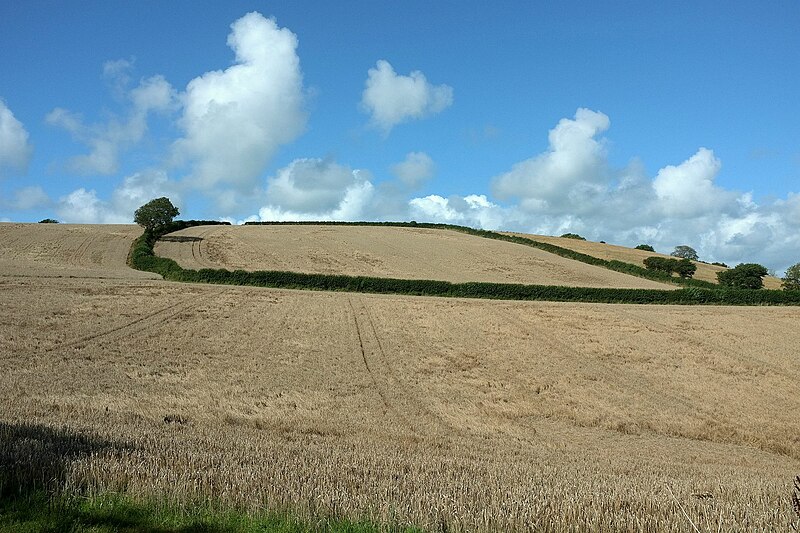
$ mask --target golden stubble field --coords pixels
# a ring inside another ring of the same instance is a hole
[[[604,243],[559,237],[536,235],[508,232],[502,232],[509,235],[515,235],[558,246],[603,259],[622,261],[643,266],[646,258],[651,256],[670,257],[669,255],[651,252]],[[695,262],[697,270],[694,276],[695,279],[717,283],[717,273],[727,269],[720,266],[699,262]],[[782,286],[782,280],[772,276],[764,276],[764,288],[780,290]]]
[[[628,275],[560,257],[540,250],[511,243],[473,236],[453,231],[399,227],[380,227],[293,225],[255,226],[203,226],[185,229],[167,236],[156,244],[155,251],[159,256],[172,258],[185,268],[220,268],[252,270],[276,270],[328,274],[440,280],[455,282],[492,282],[596,287],[672,289],[674,286]]]
[[[74,492],[122,491],[137,498],[163,497],[179,502],[293,510],[303,516],[342,516],[421,525],[434,530],[568,530],[693,531],[693,523],[702,530],[744,531],[786,529],[792,517],[789,502],[791,480],[800,470],[800,365],[795,349],[800,343],[797,308],[681,307],[486,301],[313,292],[180,284],[149,280],[24,277],[0,275],[0,454],[9,469]]]

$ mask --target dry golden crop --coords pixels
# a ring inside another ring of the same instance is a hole
[[[800,471],[800,409],[796,392],[800,381],[798,309],[787,307],[689,307],[515,302],[314,292],[168,283],[156,280],[24,276],[0,270],[0,459],[4,471],[24,487],[43,486],[74,494],[121,492],[138,499],[159,498],[188,505],[198,503],[249,510],[285,509],[304,517],[352,517],[452,531],[695,531],[755,531],[785,529],[794,517],[790,501],[793,477]],[[96,266],[108,278],[113,267]],[[114,237],[129,243],[134,233]]]

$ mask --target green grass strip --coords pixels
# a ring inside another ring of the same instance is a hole
[[[281,271],[253,271],[218,269],[185,269],[173,260],[155,256],[153,247],[157,239],[164,234],[193,225],[202,225],[203,221],[177,222],[157,233],[146,232],[134,242],[129,259],[133,268],[160,274],[164,279],[172,281],[311,290],[338,291],[365,293],[514,300],[533,300],[569,302],[696,305],[800,305],[800,291],[744,290],[690,287],[674,290],[574,287],[477,282],[455,283],[444,281],[403,279],[321,274],[311,274]],[[373,225],[391,225],[384,223],[377,223]]]
[[[342,533],[376,533],[385,531],[408,532],[419,532],[423,530],[405,526],[386,524],[379,525],[371,522],[321,518],[313,521],[302,520],[288,513],[266,512],[251,514],[228,509],[218,509],[205,506],[179,506],[157,501],[137,502],[119,495],[110,496],[84,497],[51,496],[43,492],[34,492],[11,498],[0,499],[0,533],[59,533],[63,532],[80,533],[142,532],[171,533],[262,533],[269,532],[292,533],[321,532]]]

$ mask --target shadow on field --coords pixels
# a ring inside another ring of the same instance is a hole
[[[188,236],[184,236],[164,235],[159,238],[160,241],[165,242],[175,242],[179,243],[194,242],[199,242],[204,239],[200,237]]]
[[[0,420],[0,533],[9,531],[74,532],[92,532],[145,531],[159,533],[233,533],[241,529],[200,516],[182,516],[176,520],[174,512],[165,511],[159,504],[138,503],[119,495],[94,495],[88,498],[79,492],[88,487],[78,485],[67,493],[65,487],[72,464],[93,455],[122,456],[135,449],[130,445],[100,438],[87,432],[30,423],[11,423]],[[289,528],[284,531],[301,531]]]

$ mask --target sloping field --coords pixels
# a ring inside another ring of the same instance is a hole
[[[0,223],[0,276],[84,277],[128,278],[133,279],[156,279],[160,277],[151,273],[133,270],[126,265],[126,259],[132,243],[143,231],[137,225],[89,225]]]
[[[668,255],[603,243],[558,237],[508,232],[500,232],[509,235],[515,235],[558,246],[606,260],[616,260],[643,266],[645,258],[653,256],[671,257]],[[695,262],[697,270],[694,276],[695,279],[717,283],[717,273],[726,269],[722,267],[705,263]],[[764,279],[764,287],[768,289],[781,289],[781,279],[767,275]]]
[[[298,272],[417,279],[431,279],[455,282],[471,281],[616,288],[675,288],[671,285],[643,279],[557,256],[537,249],[445,230],[390,227],[278,225],[274,226],[198,226],[167,235],[156,244],[155,254],[173,259],[186,268],[219,268],[251,270],[277,270]]]
[[[792,477],[800,472],[800,380],[798,312],[797,308],[682,307],[487,301],[295,291],[124,280],[3,277],[0,286],[0,460],[13,475],[72,490],[99,490],[198,503],[210,501],[251,509],[290,509],[304,516],[342,516],[418,524],[434,530],[584,530],[693,531],[689,519],[706,531],[785,530],[791,516],[788,498]]]

